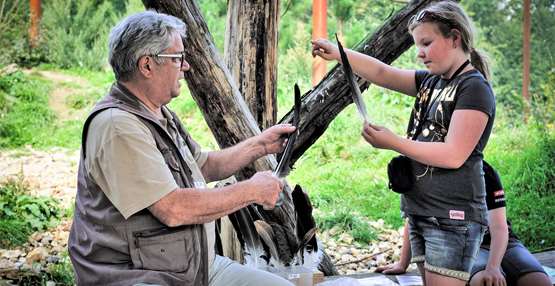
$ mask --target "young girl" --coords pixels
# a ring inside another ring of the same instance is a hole
[[[477,253],[486,223],[485,187],[482,172],[482,151],[486,146],[491,130],[495,114],[495,99],[488,81],[488,67],[482,56],[474,49],[473,42],[474,35],[469,18],[456,2],[443,1],[426,8],[410,20],[409,27],[418,51],[418,57],[426,67],[428,71],[403,70],[385,64],[376,59],[350,50],[345,51],[355,72],[372,83],[416,97],[415,104],[409,124],[407,138],[397,136],[386,128],[370,123],[364,123],[362,135],[373,147],[394,150],[408,157],[416,180],[410,191],[402,195],[402,210],[408,219],[413,262],[417,263],[427,285],[464,285],[469,278],[473,260]],[[312,42],[312,53],[327,60],[341,60],[337,47],[329,41],[320,39]]]

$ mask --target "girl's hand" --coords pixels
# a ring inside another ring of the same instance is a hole
[[[407,266],[406,266],[399,262],[395,262],[397,263],[387,265],[385,266],[378,267],[375,271],[376,272],[386,274],[402,274],[406,273]]]
[[[496,268],[490,269],[486,267],[482,274],[482,284],[478,284],[480,285],[505,286],[507,285],[505,278],[501,272],[499,268]]]
[[[365,123],[361,134],[367,142],[376,148],[383,149],[393,149],[394,145],[400,138],[388,129],[382,126],[375,125],[370,123]]]
[[[311,41],[312,45],[312,55],[313,57],[318,56],[326,60],[335,60],[340,61],[340,56],[339,51],[336,45],[325,39],[316,39],[318,40],[313,40]]]

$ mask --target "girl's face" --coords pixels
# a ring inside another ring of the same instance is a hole
[[[445,38],[440,32],[436,24],[428,22],[424,22],[415,27],[412,32],[413,39],[418,50],[417,56],[431,73],[437,75],[447,75],[452,68],[454,61],[455,42],[453,37]]]

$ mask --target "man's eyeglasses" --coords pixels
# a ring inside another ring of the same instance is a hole
[[[161,54],[151,55],[160,58],[170,58],[174,64],[179,64],[180,69],[181,68],[183,67],[185,62],[184,58],[184,54],[183,52],[181,53],[165,54]]]

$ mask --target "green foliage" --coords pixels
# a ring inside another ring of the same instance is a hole
[[[224,53],[224,44],[226,28],[227,0],[199,0],[199,5],[204,19],[216,46],[219,51],[222,57]]]
[[[25,76],[22,72],[17,72],[0,78],[0,96],[2,105],[0,107],[2,111],[0,125],[0,147],[14,147],[21,146],[25,144],[32,144],[37,142],[37,132],[48,128],[53,121],[54,115],[48,107],[48,96],[49,86],[45,81]]]
[[[29,21],[29,1],[21,0],[0,0],[0,31],[2,31],[2,37],[0,37],[0,45],[3,49],[0,55],[0,66],[16,62],[21,64],[35,60],[38,60],[37,53],[31,52],[29,45],[27,32],[29,27],[28,23]]]
[[[11,219],[0,219],[0,248],[7,249],[17,245],[20,245],[27,242],[28,237],[32,232],[31,228],[27,224],[23,222]]]
[[[473,19],[479,31],[478,46],[488,52],[493,57],[493,79],[497,97],[497,102],[505,105],[513,118],[521,118],[525,107],[522,100],[522,1],[511,0],[507,1],[491,1],[470,0],[461,2]],[[536,98],[548,97],[543,92],[546,85],[550,85],[553,91],[553,83],[546,75],[553,72],[555,64],[555,57],[553,53],[555,49],[555,40],[547,35],[555,35],[555,11],[552,0],[533,0],[531,4],[531,45],[530,94]],[[540,105],[536,105],[536,111],[543,114],[553,113],[553,109],[544,108]]]
[[[116,21],[119,14],[118,14],[113,5],[120,5],[119,2],[84,0],[86,1],[64,0],[53,0],[45,3],[42,25],[44,36],[43,46],[46,45],[48,58],[52,64],[56,65],[63,68],[78,67],[85,67],[98,70],[107,64],[107,42],[109,31]]]
[[[508,128],[497,129],[491,139],[486,150],[485,158],[498,170],[506,192],[508,216],[512,223],[516,233],[527,246],[534,250],[539,250],[555,245],[555,171],[553,167],[555,163],[555,130],[551,128],[546,128],[533,122],[532,123]]]
[[[532,109],[534,117],[542,124],[549,126],[553,129],[555,122],[555,69],[552,69],[546,76],[545,80],[541,85],[540,83],[539,92],[532,94]]]
[[[0,230],[2,234],[0,241],[0,248],[5,248],[25,242],[28,235],[33,231],[39,231],[52,226],[60,218],[61,212],[58,203],[55,199],[48,197],[39,197],[29,195],[28,187],[23,181],[23,177],[9,179],[0,185]]]

